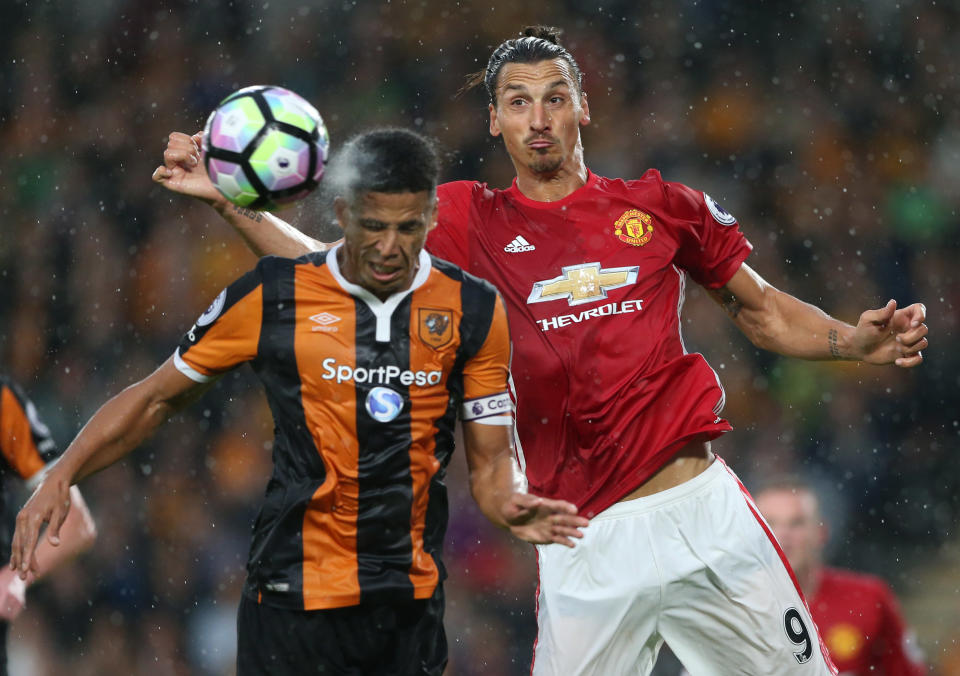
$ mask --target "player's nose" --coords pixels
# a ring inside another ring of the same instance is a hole
[[[398,233],[391,228],[379,233],[375,248],[382,257],[389,257],[397,254],[399,249],[399,240]]]
[[[548,112],[543,104],[536,101],[531,107],[531,111],[530,126],[532,130],[541,132],[549,128],[550,124],[550,117]]]

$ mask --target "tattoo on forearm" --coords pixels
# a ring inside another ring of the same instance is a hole
[[[246,217],[257,222],[262,222],[262,212],[234,205],[233,207],[234,211],[238,214]]]
[[[838,331],[835,329],[829,329],[828,334],[828,343],[831,356],[836,359],[840,359],[841,356],[838,345]]]
[[[738,300],[735,295],[730,292],[725,286],[717,291],[717,293],[722,306],[731,318],[736,318],[743,306]]]

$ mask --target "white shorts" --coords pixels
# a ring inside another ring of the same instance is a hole
[[[665,639],[692,676],[836,675],[786,559],[742,484],[719,458],[706,471],[679,486],[645,497],[618,503],[593,518],[574,548],[552,545],[538,545],[539,583],[537,604],[538,636],[534,651],[533,676],[649,674]]]

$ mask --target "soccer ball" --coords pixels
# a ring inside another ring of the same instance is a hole
[[[321,116],[311,104],[292,91],[277,86],[252,86],[241,89],[224,99],[210,115],[203,133],[202,154],[207,173],[215,187],[231,202],[242,207],[260,210],[270,210],[301,198],[316,188],[323,174],[329,148],[329,136]]]

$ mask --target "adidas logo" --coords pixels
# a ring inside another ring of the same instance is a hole
[[[504,247],[504,251],[511,253],[517,253],[535,250],[535,246],[529,243],[521,234],[516,237],[509,244]]]

